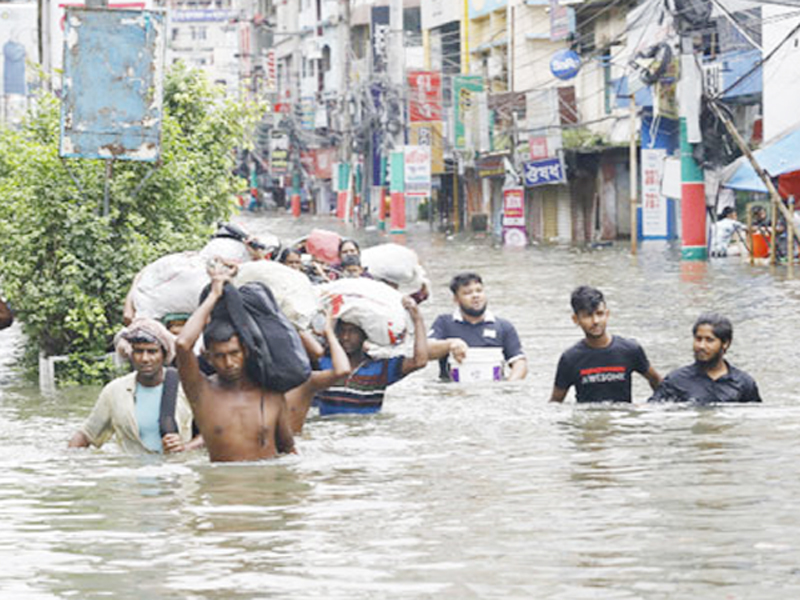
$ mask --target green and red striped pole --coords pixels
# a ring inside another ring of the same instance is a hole
[[[686,117],[680,117],[681,178],[681,219],[682,245],[681,256],[682,260],[707,260],[706,232],[706,206],[703,171],[694,158],[692,151],[692,145],[688,142]]]

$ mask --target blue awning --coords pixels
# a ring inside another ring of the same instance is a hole
[[[754,153],[754,157],[761,167],[772,177],[800,170],[800,126],[787,132]],[[767,189],[747,159],[743,156],[727,166],[722,176],[722,185],[729,188],[748,191],[767,192]]]

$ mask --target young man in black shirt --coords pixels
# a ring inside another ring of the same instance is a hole
[[[509,321],[494,316],[488,308],[488,302],[482,279],[478,274],[470,272],[457,274],[451,281],[450,287],[456,307],[454,313],[439,315],[428,332],[428,360],[439,360],[445,363],[439,367],[445,379],[450,379],[450,369],[446,362],[450,355],[459,363],[467,357],[470,348],[501,348],[505,363],[509,366],[508,381],[523,380],[527,374],[527,361],[516,330]]]
[[[675,370],[669,373],[649,401],[671,401],[705,403],[736,402],[762,402],[756,382],[750,375],[730,365],[723,357],[732,343],[733,328],[731,322],[723,316],[713,313],[703,313],[693,325],[693,348],[695,359],[694,363]]]
[[[587,286],[580,286],[571,294],[571,303],[573,310],[573,322],[583,330],[585,338],[563,353],[558,364],[554,386],[550,402],[563,402],[570,386],[575,386],[577,402],[631,402],[631,373],[635,371],[643,375],[655,391],[662,379],[650,364],[643,349],[636,341],[609,334],[606,329],[610,312],[607,308],[603,294],[597,289]]]

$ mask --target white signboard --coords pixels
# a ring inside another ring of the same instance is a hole
[[[661,184],[666,154],[665,149],[641,149],[642,202],[642,233],[645,238],[666,238],[668,234],[668,219],[667,200],[661,193]]]
[[[420,3],[421,13],[421,21],[422,29],[427,30],[439,27],[450,22],[461,20],[463,11],[463,3],[455,2],[452,0],[424,0]]]
[[[414,145],[414,146],[404,146],[405,190],[406,196],[430,196],[432,183],[431,172],[431,148],[427,146]]]

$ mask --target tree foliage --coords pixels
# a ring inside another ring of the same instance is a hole
[[[99,374],[87,358],[107,353],[114,333],[120,328],[123,301],[137,270],[163,254],[201,247],[216,221],[228,218],[234,207],[234,193],[247,185],[232,174],[235,147],[241,147],[260,110],[257,105],[227,100],[197,71],[192,71],[179,64],[167,75],[165,83],[161,157],[158,165],[124,161],[114,161],[109,186],[111,209],[108,216],[102,215],[106,166],[104,161],[80,159],[62,161],[59,157],[59,102],[52,94],[42,93],[19,130],[0,130],[0,269],[3,291],[23,325],[28,341],[26,356],[30,362],[41,350],[47,355],[73,355],[77,380],[94,380]]]

